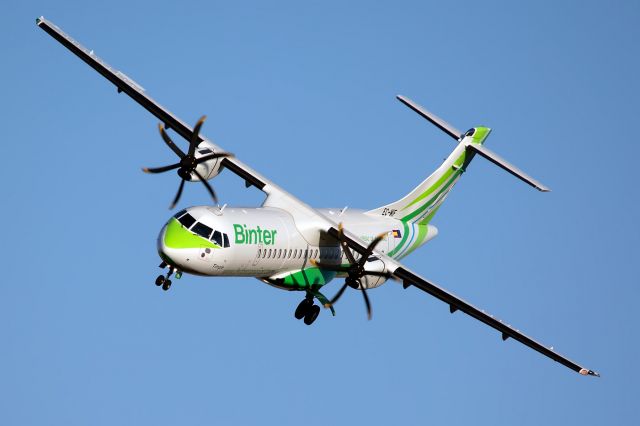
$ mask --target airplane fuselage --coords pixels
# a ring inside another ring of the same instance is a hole
[[[320,236],[310,241],[300,232],[292,215],[283,209],[271,207],[249,208],[221,208],[206,206],[197,206],[180,211],[165,224],[158,237],[158,252],[166,263],[183,272],[206,276],[253,276],[278,287],[291,290],[301,290],[313,285],[323,285],[337,276],[335,272],[322,270],[311,264],[312,260],[336,264],[347,262],[344,252],[334,238]],[[361,210],[320,209],[322,213],[340,222],[364,241],[370,241],[380,234],[386,234],[377,249],[384,254],[393,252],[403,240],[404,229],[402,222],[396,219],[370,215]],[[378,258],[368,261],[368,269],[384,271],[384,264]],[[368,277],[364,284],[368,288],[376,287],[385,281],[379,277]],[[420,243],[425,243],[437,235],[437,229],[431,225],[427,225],[426,237]]]

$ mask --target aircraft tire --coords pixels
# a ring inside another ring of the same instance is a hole
[[[162,283],[162,288],[165,292],[166,291],[171,287],[171,280],[165,280],[163,284]]]
[[[305,317],[311,306],[311,302],[307,299],[303,299],[300,303],[296,309],[294,314],[295,318],[299,320]]]
[[[318,316],[320,312],[320,308],[319,306],[314,304],[309,309],[306,314],[304,318],[304,322],[306,325],[310,325],[315,321]]]

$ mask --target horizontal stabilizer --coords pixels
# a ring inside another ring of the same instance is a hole
[[[404,104],[410,108],[442,130],[456,140],[460,140],[463,133],[450,124],[443,120],[439,117],[415,103],[409,99],[404,97],[400,95],[396,95],[397,99]]]
[[[542,192],[549,192],[550,189],[505,160],[489,149],[482,145],[476,144],[469,144],[466,148],[474,151],[478,154],[495,164]]]

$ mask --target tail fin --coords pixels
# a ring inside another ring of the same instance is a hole
[[[425,109],[406,98],[398,96],[399,100],[435,125],[453,138],[457,140],[458,144],[451,154],[445,160],[441,166],[411,192],[399,200],[368,212],[368,214],[394,217],[406,223],[411,223],[419,225],[426,225],[437,211],[476,153],[485,158],[541,191],[549,191],[549,189],[488,149],[483,145],[492,129],[485,127],[475,127],[463,134],[451,125]]]

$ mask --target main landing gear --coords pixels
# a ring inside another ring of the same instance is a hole
[[[314,304],[313,299],[313,295],[309,294],[302,300],[296,309],[294,314],[295,318],[299,320],[304,318],[304,323],[307,325],[311,325],[315,321],[318,316],[320,312],[320,307]]]
[[[168,291],[171,286],[172,282],[170,279],[171,275],[175,272],[175,275],[177,279],[181,278],[182,273],[180,271],[176,271],[173,267],[169,267],[169,270],[166,275],[158,275],[155,281],[155,286],[161,286],[164,291]],[[163,262],[159,267],[167,267],[166,263]]]

